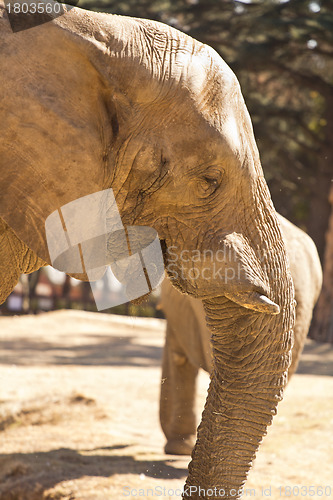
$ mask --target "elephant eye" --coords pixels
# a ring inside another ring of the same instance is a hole
[[[199,189],[199,195],[206,197],[211,195],[216,192],[221,183],[222,175],[221,171],[215,172],[216,171],[212,172],[206,173],[200,178],[198,187]]]
[[[218,185],[219,184],[218,179],[206,176],[204,176],[204,180],[208,186],[217,187]]]

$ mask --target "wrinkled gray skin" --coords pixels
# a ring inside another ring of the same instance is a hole
[[[185,487],[224,488],[224,498],[237,498],[260,443],[283,395],[291,353],[294,317],[294,292],[281,231],[263,174],[250,120],[236,77],[215,51],[172,28],[149,20],[127,18],[85,11],[77,8],[52,21],[34,28],[12,33],[7,15],[0,0],[0,218],[0,265],[1,301],[10,293],[21,272],[30,272],[50,262],[45,233],[45,219],[69,201],[112,187],[124,225],[147,225],[157,230],[164,249],[172,247],[174,253],[198,251],[203,257],[208,249],[216,256],[218,250],[227,249],[223,262],[211,262],[208,272],[201,273],[193,279],[191,260],[182,270],[176,265],[177,279],[173,282],[178,289],[202,300],[212,335],[213,363],[211,383]],[[186,499],[196,499],[200,496],[193,488]],[[219,275],[214,274],[213,263],[220,265]],[[234,271],[235,279],[225,279],[230,272]]]
[[[164,279],[161,290],[161,305],[167,320],[166,337],[163,358],[162,377],[160,399],[160,422],[167,440],[165,447],[166,453],[175,454],[191,454],[195,442],[196,434],[195,393],[196,379],[199,368],[203,368],[206,372],[211,372],[213,362],[210,341],[211,334],[207,328],[204,309],[200,300],[179,293],[171,284],[170,279]],[[319,296],[322,284],[322,270],[316,246],[310,237],[304,232],[278,214],[286,245],[295,290],[296,308],[296,317],[294,331],[294,343],[292,351],[292,362],[288,371],[288,380],[296,370],[309,328],[314,306]]]

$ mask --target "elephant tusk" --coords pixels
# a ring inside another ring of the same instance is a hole
[[[265,312],[272,314],[278,314],[280,313],[280,309],[279,305],[274,302],[264,295],[260,295],[259,298],[259,303],[265,308]]]
[[[257,292],[242,292],[234,295],[225,293],[225,296],[229,299],[238,304],[246,308],[263,313],[275,315],[280,313],[280,309],[279,305],[272,301],[265,295],[261,294]]]

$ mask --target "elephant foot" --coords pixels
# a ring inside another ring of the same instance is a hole
[[[192,435],[181,438],[181,437],[168,440],[165,446],[164,450],[166,454],[179,455],[191,455],[196,439],[195,435]]]

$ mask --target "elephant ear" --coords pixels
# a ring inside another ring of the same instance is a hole
[[[59,18],[37,27],[13,33],[5,11],[0,11],[0,43],[1,47],[0,72],[1,99],[0,104],[0,186],[1,190],[0,216],[23,242],[45,261],[50,263],[45,230],[46,219],[66,204],[83,197],[111,187],[114,171],[113,145],[119,134],[119,125],[115,102],[117,91],[112,87],[111,80],[121,87],[120,79],[115,75],[114,59],[122,43],[112,41],[116,32],[114,16],[90,14],[80,9],[74,9]],[[126,98],[122,95],[122,108]],[[123,109],[122,117],[127,116]]]
[[[1,186],[0,215],[24,243],[46,262],[50,262],[45,231],[45,221],[51,214],[70,202],[111,187],[118,193],[122,186],[122,178],[128,177],[123,164],[115,165],[117,152],[130,136],[129,125],[133,112],[160,98],[163,88],[164,96],[169,95],[170,85],[187,88],[184,73],[187,57],[192,57],[193,45],[203,46],[179,32],[159,23],[85,11],[74,7],[70,12],[42,25],[13,33],[4,10],[0,10],[0,84],[1,88],[0,115],[0,182]],[[176,53],[175,45],[183,56],[177,65],[165,56],[168,52]]]
[[[100,191],[108,187],[112,176],[113,162],[110,153],[113,138],[118,132],[117,119],[110,88],[106,87],[104,79],[93,63],[89,40],[75,32],[75,26],[68,30],[61,26],[59,19],[28,30],[12,33],[6,14],[0,17],[0,85],[1,89],[0,112],[0,183],[1,187],[0,216],[23,242],[45,261],[50,262],[45,233],[45,222],[48,216],[64,205],[83,196]],[[81,10],[75,17],[77,24],[82,26],[83,15]]]

